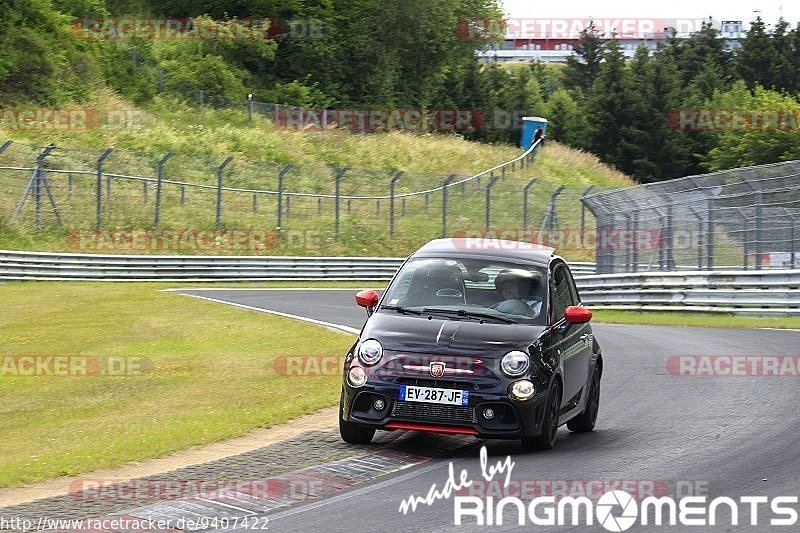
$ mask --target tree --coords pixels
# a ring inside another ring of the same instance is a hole
[[[592,20],[588,27],[583,29],[580,33],[577,47],[575,51],[577,58],[571,56],[567,58],[564,70],[564,87],[578,89],[584,93],[588,94],[599,72],[603,57],[604,41]]]
[[[800,115],[800,104],[793,98],[764,88],[757,84],[751,92],[742,81],[737,81],[730,91],[716,95],[709,107],[724,110],[738,110],[746,112],[742,119],[736,123],[731,121],[729,127],[714,130],[715,145],[703,159],[703,166],[711,171],[736,167],[763,164],[800,158],[800,125],[797,120]],[[756,111],[756,116],[750,116],[750,111]]]
[[[789,24],[785,19],[781,17],[776,25],[772,35],[772,40],[775,53],[774,61],[770,66],[771,70],[770,77],[775,89],[790,94],[796,93],[800,87],[798,83],[798,72],[794,67],[795,54],[797,53],[793,48],[793,37],[792,33],[789,29]]]
[[[672,46],[677,46],[677,54],[673,54],[673,60],[683,78],[683,82],[687,84],[697,77],[708,65],[713,65],[714,69],[724,80],[727,76],[729,56],[725,51],[725,45],[719,35],[719,31],[714,27],[710,18],[703,22],[699,31],[692,33],[688,39],[679,39],[671,41]]]
[[[742,42],[742,46],[737,54],[736,63],[737,71],[746,84],[748,88],[752,89],[757,85],[770,88],[774,86],[773,71],[776,57],[776,53],[773,41],[767,32],[766,27],[761,18],[757,17],[751,24],[750,28]]]
[[[620,133],[630,122],[630,107],[627,99],[630,92],[629,72],[625,65],[624,58],[616,39],[611,39],[603,55],[603,62],[600,67],[587,102],[588,118],[587,143],[590,150],[598,155],[606,162],[623,169],[624,158],[620,151]]]
[[[544,107],[544,115],[548,120],[548,138],[576,147],[585,146],[586,142],[584,138],[587,125],[586,117],[569,91],[564,88],[558,88],[550,97]]]

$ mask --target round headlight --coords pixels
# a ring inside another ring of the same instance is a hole
[[[528,380],[521,380],[514,383],[511,388],[511,392],[513,396],[517,399],[522,400],[526,400],[530,398],[534,395],[535,388],[532,382]]]
[[[361,362],[366,365],[372,365],[376,363],[381,359],[383,350],[380,342],[374,339],[368,339],[361,343],[358,349],[358,357]]]
[[[530,365],[530,361],[528,356],[525,352],[519,351],[512,351],[503,356],[501,363],[501,370],[507,375],[511,377],[515,377],[523,375],[528,369]]]
[[[359,366],[352,366],[348,373],[348,381],[351,386],[356,387],[361,387],[366,383],[367,377],[365,369]]]

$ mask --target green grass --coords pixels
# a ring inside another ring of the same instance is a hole
[[[668,312],[648,312],[608,310],[597,309],[593,311],[593,322],[621,324],[633,324],[671,326],[685,326],[715,328],[765,328],[788,329],[800,329],[800,317],[757,317],[720,313]]]
[[[0,356],[37,355],[139,356],[150,359],[154,367],[138,376],[42,376],[36,377],[0,376],[0,488],[115,466],[245,434],[255,428],[267,427],[336,403],[340,386],[339,376],[286,377],[277,373],[272,362],[284,355],[344,355],[353,341],[352,336],[274,316],[241,310],[172,293],[158,292],[162,284],[41,283],[10,283],[0,285],[3,312],[0,316]]]
[[[116,148],[105,164],[106,172],[155,176],[155,162],[168,151],[176,152],[165,168],[165,178],[209,185],[216,184],[216,168],[228,154],[235,158],[225,171],[225,185],[261,189],[277,190],[277,173],[285,162],[295,164],[284,180],[286,191],[333,193],[333,167],[350,167],[341,184],[342,195],[387,195],[393,170],[405,171],[395,188],[398,194],[438,187],[448,175],[468,176],[520,155],[519,147],[469,142],[456,135],[400,133],[360,134],[332,131],[294,131],[277,129],[264,117],[249,122],[243,111],[194,109],[168,102],[158,102],[137,118],[140,123],[126,128],[107,126],[85,133],[38,133],[31,131],[8,132],[11,139],[39,146],[52,142],[63,148],[48,160],[51,169],[82,169],[89,174],[73,174],[73,191],[68,190],[66,174],[50,173],[50,179],[66,228],[59,228],[46,208],[43,232],[35,231],[33,208],[29,203],[21,219],[12,221],[10,216],[29,177],[26,171],[0,171],[0,248],[54,251],[96,251],[72,247],[68,235],[95,227],[95,194],[94,161],[108,145]],[[389,237],[389,200],[342,200],[340,207],[340,234],[335,234],[334,200],[295,197],[285,204],[280,237],[265,251],[236,250],[236,254],[305,255],[406,255],[428,240],[442,235],[442,193],[407,198],[404,214],[402,200],[396,200],[396,235]],[[632,184],[627,177],[600,163],[596,157],[549,142],[530,168],[516,168],[495,184],[492,193],[492,227],[500,229],[522,228],[522,189],[531,178],[540,179],[530,192],[529,228],[539,228],[547,210],[552,192],[561,184],[571,187],[618,187]],[[165,184],[162,193],[161,228],[210,230],[215,227],[215,190],[187,189],[184,205],[179,187]],[[140,183],[113,179],[111,200],[105,202],[105,228],[149,229],[154,226],[154,188],[150,189],[146,200]],[[226,192],[223,196],[222,222],[225,228],[275,231],[277,224],[276,196],[259,195],[255,212],[251,193]],[[485,189],[487,178],[450,189],[448,208],[448,234],[485,227]],[[575,195],[563,195],[558,220],[562,227],[578,225],[580,204]],[[30,165],[36,152],[21,145],[14,145],[0,156],[1,164]],[[199,253],[187,247],[157,247],[152,253]],[[97,107],[116,108],[130,107],[110,96]],[[592,259],[592,250],[565,254],[570,260]],[[200,253],[225,253],[224,249],[205,249]],[[127,253],[123,248],[98,251]],[[592,217],[588,216],[588,228],[594,227]]]

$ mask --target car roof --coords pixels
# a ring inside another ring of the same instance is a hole
[[[443,238],[430,241],[413,253],[411,257],[485,257],[521,260],[547,266],[553,256],[554,249],[549,247],[527,242],[513,241],[485,238]]]

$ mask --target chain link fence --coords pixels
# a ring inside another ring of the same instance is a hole
[[[595,215],[597,228],[596,251],[597,273],[692,269],[696,270],[798,268],[800,237],[800,160],[729,170],[609,191],[594,193],[583,198],[583,204]]]
[[[412,246],[468,228],[484,228],[492,224],[519,227],[523,206],[520,188],[528,182],[536,147],[510,161],[472,176],[424,174],[393,169],[371,169],[340,167],[321,167],[245,159],[238,157],[213,157],[170,153],[154,155],[117,149],[91,150],[7,142],[0,147],[0,217],[5,225],[34,233],[87,231],[111,228],[157,229],[267,229],[278,244],[291,232],[312,233],[325,242],[362,243],[373,237],[391,245],[391,238]],[[537,205],[542,195],[538,192],[527,201]],[[532,214],[547,211],[525,206]]]

